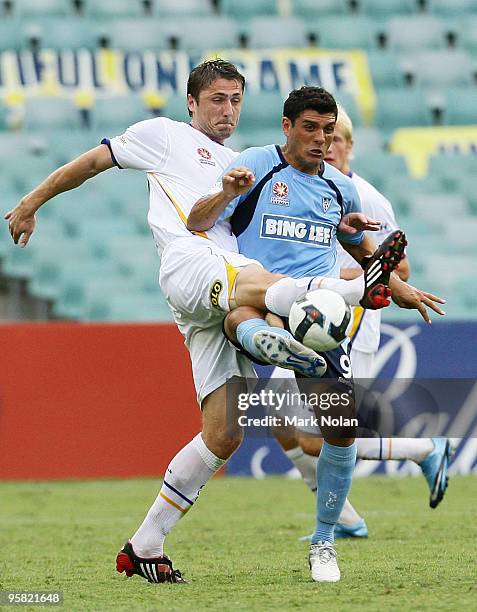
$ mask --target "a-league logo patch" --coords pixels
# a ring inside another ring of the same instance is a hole
[[[324,212],[326,213],[329,209],[332,203],[332,198],[323,196],[322,199],[322,207]]]
[[[221,281],[220,280],[216,280],[213,284],[210,291],[210,300],[212,305],[216,308],[220,308],[219,300],[220,296],[221,293],[223,289],[223,285]]]
[[[274,196],[271,197],[271,203],[284,206],[289,206],[289,201],[287,198],[289,191],[288,185],[282,181],[278,181],[273,184],[272,189]]]
[[[214,160],[212,159],[212,155],[209,150],[203,147],[197,148],[197,152],[199,156],[199,161],[203,164],[215,166],[216,165]]]

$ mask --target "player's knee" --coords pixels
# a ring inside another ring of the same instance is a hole
[[[299,436],[299,444],[304,453],[314,456],[319,456],[322,447],[323,441],[322,437],[312,436]]]
[[[224,330],[227,337],[235,342],[237,341],[236,332],[238,325],[246,320],[259,318],[263,319],[265,314],[261,311],[252,307],[246,306],[242,306],[233,310],[227,314],[224,320]]]
[[[203,433],[203,438],[206,445],[215,455],[222,459],[228,459],[239,447],[243,438],[243,432],[237,428],[233,430],[218,430],[208,433],[209,434]]]

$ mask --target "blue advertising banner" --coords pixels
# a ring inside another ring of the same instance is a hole
[[[430,379],[437,379],[435,389],[439,390],[446,381],[451,381],[447,386],[450,392],[455,388],[460,392],[448,398],[452,405],[452,418],[439,412],[440,419],[434,421],[432,434],[452,438],[457,450],[451,468],[451,473],[462,473],[477,472],[477,322],[438,322],[431,326],[423,323],[394,325],[387,323],[382,324],[381,342],[371,375],[386,381],[385,396],[397,402],[405,400],[413,383],[424,381],[428,385]],[[294,475],[294,469],[272,436],[262,437],[247,435],[241,447],[228,463],[228,473],[262,478],[267,474],[283,474]],[[403,474],[420,473],[419,467],[411,462],[386,461],[359,461],[356,468],[356,476],[364,476],[374,473]],[[442,397],[439,397],[439,410],[442,405]]]

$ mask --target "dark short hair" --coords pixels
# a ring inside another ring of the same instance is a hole
[[[308,86],[304,86],[299,89],[293,90],[289,95],[284,104],[283,115],[289,119],[293,125],[295,121],[303,111],[310,109],[315,111],[320,114],[333,113],[337,119],[338,111],[336,102],[332,94],[320,87]]]
[[[198,101],[200,92],[210,86],[216,80],[221,78],[238,81],[241,85],[243,93],[245,86],[245,77],[240,73],[235,65],[219,58],[206,61],[195,67],[190,73],[187,84],[187,94],[191,94],[194,99]],[[190,110],[188,115],[192,116]]]

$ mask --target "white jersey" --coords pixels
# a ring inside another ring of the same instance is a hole
[[[159,117],[137,123],[128,128],[125,133],[110,140],[104,138],[103,143],[109,146],[114,160],[119,167],[146,171],[150,190],[148,221],[153,233],[160,255],[168,243],[177,237],[192,236],[186,227],[187,218],[193,205],[207,192],[228,165],[239,154],[213,140],[187,123],[174,121],[164,117]],[[200,235],[205,235],[221,247],[230,251],[238,252],[237,243],[227,222],[217,222],[214,227]]]
[[[380,244],[389,233],[397,228],[394,212],[390,202],[375,188],[356,173],[352,173],[351,177],[356,187],[360,197],[364,214],[379,221],[382,228],[376,232],[371,232],[370,236],[375,243]],[[363,310],[359,307],[355,312],[355,330],[352,341],[353,349],[367,353],[374,353],[379,349],[380,335],[381,310]],[[360,268],[359,264],[338,244],[340,268]]]

